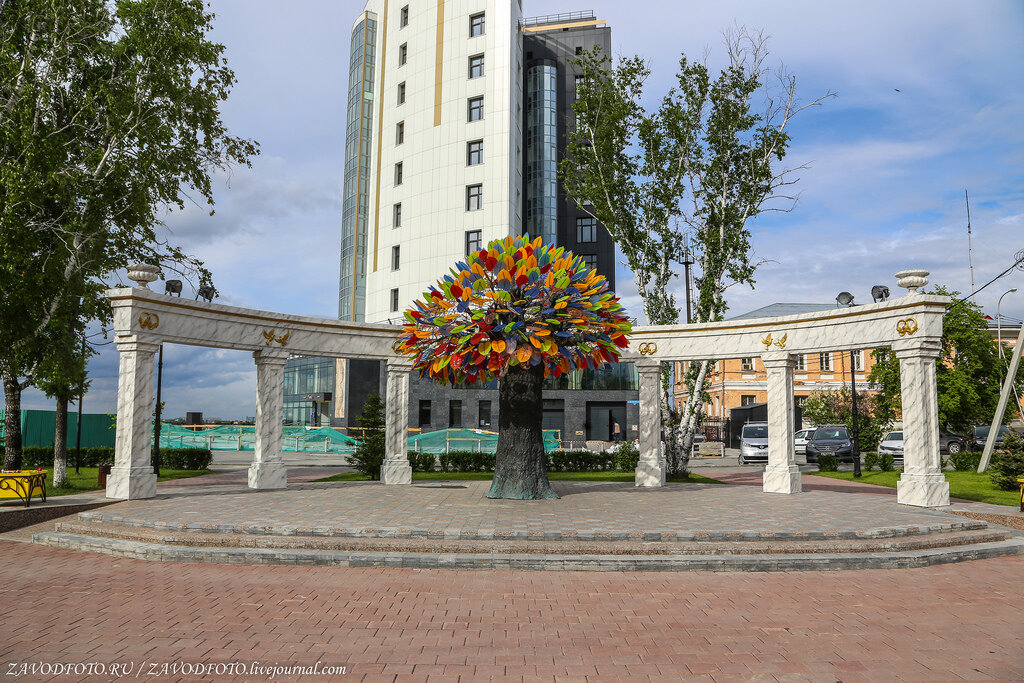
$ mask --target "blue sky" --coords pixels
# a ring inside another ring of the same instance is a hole
[[[838,96],[796,118],[786,165],[810,164],[800,175],[800,200],[793,212],[765,214],[751,224],[755,257],[764,261],[756,273],[757,288],[733,287],[726,293],[732,315],[775,302],[831,302],[841,289],[853,292],[858,302],[870,301],[870,286],[881,282],[897,292],[893,272],[914,266],[932,271],[931,281],[970,291],[964,189],[970,190],[976,284],[980,286],[1007,267],[1024,241],[1024,2],[865,1],[849,2],[643,2],[523,0],[526,16],[592,9],[610,25],[616,55],[639,54],[649,61],[648,100],[654,104],[672,84],[680,53],[722,66],[722,31],[735,23],[770,35],[771,65],[784,64],[797,78],[798,94],[805,102],[832,90]],[[336,317],[345,94],[350,29],[362,2],[322,0],[283,3],[266,0],[213,0],[216,39],[224,44],[239,82],[222,110],[231,132],[258,140],[263,151],[252,167],[217,177],[217,215],[195,207],[166,216],[171,238],[210,266],[223,303],[305,315]],[[169,417],[196,409],[212,417],[239,418],[255,414],[255,373],[251,357],[240,352],[166,346],[163,388]],[[92,364],[93,388],[85,398],[85,412],[115,411],[117,353],[107,345]],[[1015,285],[1022,291],[1003,298],[1003,314],[1024,319],[1024,272],[1016,271],[979,294],[978,301],[993,316],[999,295]],[[629,273],[620,272],[617,287],[627,304],[639,309]],[[50,408],[53,403],[31,388],[23,395],[25,408]]]

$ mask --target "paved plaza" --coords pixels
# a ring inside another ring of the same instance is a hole
[[[34,663],[129,665],[145,679],[166,671],[168,680],[269,680],[272,666],[345,667],[345,676],[277,672],[273,680],[617,680],[625,678],[676,680],[890,681],[1019,680],[1024,676],[1024,621],[1020,617],[1020,588],[1024,583],[1024,555],[913,569],[776,573],[654,572],[604,572],[310,567],[155,562],[28,544],[46,525],[1,534],[0,664],[5,672]],[[288,491],[252,491],[244,488],[244,471],[160,484],[158,499],[117,503],[93,512],[142,522],[286,525],[335,524],[346,529],[386,510],[395,529],[413,521],[423,529],[560,529],[568,533],[586,528],[617,530],[770,529],[783,534],[827,528],[830,533],[870,533],[890,525],[940,525],[972,520],[938,511],[898,506],[891,495],[866,495],[825,489],[788,497],[762,493],[753,485],[671,485],[659,490],[604,483],[601,497],[588,483],[556,482],[560,501],[487,501],[468,504],[485,482],[429,482],[396,490],[371,483],[312,483],[330,469],[291,469]],[[80,680],[88,676],[28,675],[18,680]],[[718,476],[754,481],[752,473],[722,473]],[[814,509],[823,503],[835,509],[833,516]]]

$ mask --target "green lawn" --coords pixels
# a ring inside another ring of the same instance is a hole
[[[549,481],[590,481],[613,482],[632,482],[636,479],[633,472],[608,471],[601,472],[548,472]],[[491,480],[494,474],[490,472],[413,472],[413,479],[420,481],[434,481],[438,480],[463,481]],[[668,482],[704,483],[719,484],[723,482],[692,473],[687,477],[668,477]],[[361,481],[370,480],[367,476],[354,472],[347,472],[321,479],[316,481]]]
[[[94,467],[81,467],[79,473],[75,473],[74,467],[68,467],[67,472],[70,487],[57,489],[53,487],[52,474],[52,467],[47,468],[46,491],[47,497],[63,496],[98,490],[97,482],[98,468]],[[211,473],[211,470],[172,470],[162,469],[157,481],[165,481],[193,477]]]
[[[1020,502],[1019,490],[1007,491],[996,489],[991,482],[988,473],[980,474],[976,472],[946,471],[944,473],[950,485],[950,497],[977,501],[999,505],[1018,506]],[[861,479],[855,481],[852,470],[838,472],[808,472],[807,474],[859,482],[895,488],[902,471],[882,472],[878,471],[864,472]]]

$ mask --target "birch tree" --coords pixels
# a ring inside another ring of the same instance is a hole
[[[211,173],[249,160],[259,150],[254,142],[230,135],[220,118],[219,106],[236,80],[223,55],[224,47],[207,39],[214,18],[199,0],[0,0],[0,366],[7,404],[5,467],[20,456],[18,425],[20,395],[43,360],[55,317],[82,291],[100,291],[103,278],[134,261],[152,263],[201,281],[209,277],[202,264],[166,241],[158,231],[161,214],[169,207],[183,208],[186,202],[213,202]]]
[[[679,323],[679,310],[671,290],[682,257],[684,240],[689,239],[696,259],[696,303],[692,318],[695,323],[721,320],[727,308],[725,290],[735,284],[753,285],[756,264],[752,259],[748,222],[766,210],[790,211],[797,198],[790,190],[803,166],[781,168],[790,140],[789,123],[799,113],[833,95],[829,93],[802,106],[796,99],[796,78],[782,69],[774,71],[767,67],[767,36],[738,29],[726,33],[727,66],[712,81],[707,64],[681,57],[675,85],[662,99],[659,108],[648,112],[641,103],[650,68],[639,56],[623,58],[614,64],[597,50],[584,54],[577,63],[582,76],[574,109],[575,123],[560,170],[567,191],[583,209],[605,225],[634,275],[648,325]],[[662,418],[669,474],[685,474],[694,435],[702,419],[710,362],[691,363],[686,378],[688,397],[683,405],[674,405],[669,396],[673,379],[665,368]]]

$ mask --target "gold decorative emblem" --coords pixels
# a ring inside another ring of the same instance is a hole
[[[656,343],[652,342],[644,342],[639,345],[638,350],[641,355],[654,355],[657,351],[657,347]]]
[[[918,322],[913,318],[900,319],[896,324],[896,330],[901,337],[912,335],[918,330]]]
[[[157,328],[159,324],[159,316],[155,313],[144,312],[140,315],[138,320],[139,324],[143,329],[152,330]]]
[[[784,333],[782,337],[773,341],[772,334],[770,333],[761,338],[761,343],[763,343],[766,351],[773,345],[777,346],[780,349],[785,349],[788,337],[788,333]]]
[[[283,347],[287,346],[287,342],[290,336],[290,331],[283,334],[278,337],[273,329],[268,331],[264,331],[262,334],[266,341],[265,345],[268,346],[275,342],[279,343]]]

